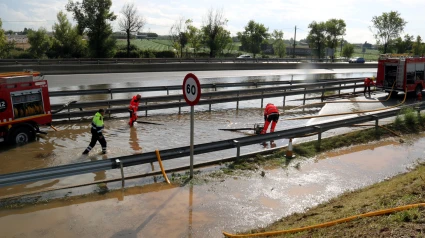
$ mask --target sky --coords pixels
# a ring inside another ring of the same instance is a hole
[[[131,1],[119,0],[112,0],[112,10],[119,18],[121,9],[125,3],[134,3],[137,7],[139,14],[145,18],[147,22],[142,32],[154,32],[160,35],[167,35],[170,28],[179,18],[192,19],[195,26],[201,27],[208,9],[223,9],[225,18],[228,19],[227,28],[233,36],[242,31],[250,20],[263,24],[271,31],[276,30],[283,30],[285,40],[294,37],[294,28],[297,27],[297,40],[305,38],[309,30],[308,25],[313,21],[325,21],[332,18],[342,19],[346,21],[347,29],[344,39],[352,43],[376,43],[370,28],[373,16],[378,16],[385,12],[398,11],[407,22],[403,35],[408,34],[425,38],[425,26],[421,17],[425,10],[425,0],[295,0],[264,0],[260,1],[226,0],[216,0],[212,1],[200,0],[149,0],[135,0]],[[0,17],[3,22],[3,29],[7,30],[22,31],[25,27],[35,29],[43,27],[50,31],[56,20],[56,14],[61,10],[66,12],[65,7],[69,0],[0,0]],[[113,24],[114,31],[118,31],[118,24],[115,20]],[[67,13],[69,20],[75,24],[71,14]]]

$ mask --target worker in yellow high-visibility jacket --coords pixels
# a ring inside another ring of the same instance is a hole
[[[91,125],[91,132],[92,136],[91,141],[89,145],[83,153],[83,155],[85,155],[89,153],[95,145],[98,140],[102,147],[102,153],[106,155],[106,148],[107,144],[102,132],[104,128],[104,123],[103,118],[105,113],[105,109],[99,109],[99,110],[95,115],[93,118]]]

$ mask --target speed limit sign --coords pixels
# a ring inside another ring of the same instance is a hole
[[[201,88],[200,83],[198,79],[194,74],[190,73],[185,76],[183,83],[183,93],[185,100],[186,101],[188,105],[192,106],[196,105],[199,101],[201,96]]]

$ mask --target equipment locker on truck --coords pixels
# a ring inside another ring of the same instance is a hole
[[[51,109],[50,104],[47,80],[38,79],[41,76],[39,72],[13,72],[11,73],[0,73],[0,142],[6,142],[10,144],[24,144],[35,139],[36,133],[44,133],[39,130],[39,125],[50,125],[52,121]]]
[[[425,87],[425,72],[424,74],[425,66],[425,58],[421,57],[413,57],[406,55],[397,55],[386,54],[382,55],[378,61],[378,69],[377,73],[376,84],[377,88],[385,90],[387,93],[392,91],[393,95],[399,92],[415,92],[415,95],[420,94]]]

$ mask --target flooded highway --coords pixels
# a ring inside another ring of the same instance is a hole
[[[37,141],[21,147],[11,147],[1,148],[0,152],[1,160],[4,165],[0,167],[0,174],[10,173],[27,170],[108,158],[167,149],[189,145],[189,107],[183,107],[181,116],[177,113],[178,109],[172,109],[149,111],[149,117],[143,117],[139,119],[149,122],[160,123],[164,125],[155,125],[139,124],[131,129],[127,126],[127,114],[121,115],[125,118],[113,118],[105,121],[106,139],[108,143],[108,154],[104,156],[97,154],[101,151],[99,143],[88,157],[80,155],[90,142],[90,121],[78,121],[53,123],[59,131],[54,131],[49,128],[41,128],[48,131],[48,135],[41,135]],[[246,136],[245,133],[217,130],[222,128],[253,127],[255,123],[263,122],[261,103],[259,99],[239,102],[239,110],[235,110],[235,103],[228,103],[216,104],[212,106],[212,112],[208,112],[208,105],[195,107],[195,144],[203,143]],[[228,77],[224,77],[222,72],[215,72],[221,77],[217,78],[200,78],[201,82],[220,82],[225,83],[251,81],[289,80],[293,77],[285,71],[255,71],[260,76],[235,76],[235,71]],[[195,162],[203,162],[236,155],[236,151],[232,149],[196,156]],[[65,178],[56,180],[55,185],[68,185],[68,183],[94,181],[92,175],[83,175],[72,179]],[[358,77],[371,76],[371,69],[364,72],[339,71],[340,72],[331,76],[337,78]],[[276,130],[298,126],[306,121],[285,121],[285,116],[295,116],[289,112],[282,116],[280,121],[277,125]],[[190,162],[187,157],[163,162],[165,166],[169,168],[186,165]],[[147,172],[151,170],[150,166],[136,166],[125,169],[126,174],[138,174]],[[138,83],[133,82],[132,86],[152,86],[159,79],[152,76],[151,78],[147,77]],[[92,77],[104,77],[100,75],[89,75],[91,81],[94,85],[89,87],[103,88],[112,86],[108,84],[97,84],[99,80]],[[264,149],[264,145],[241,147],[241,153],[253,152]],[[65,88],[53,88],[57,79],[65,76],[46,76],[52,90],[65,90]],[[307,80],[313,77],[330,77],[329,73],[316,76],[301,74],[294,78]],[[130,81],[140,74],[116,74],[124,81]],[[109,171],[104,173],[104,178],[115,178],[121,175],[116,171]],[[271,102],[282,106],[282,97],[277,98],[265,99],[264,104]],[[292,96],[287,98],[286,105],[300,105],[299,101],[289,101],[303,96]],[[166,83],[176,85],[181,83],[182,79],[175,75]],[[321,107],[299,111],[307,115],[317,113]],[[0,196],[17,192],[16,189],[0,189]],[[77,100],[93,100],[101,94],[92,96],[83,96]],[[278,140],[275,146],[284,146],[288,140]],[[44,186],[53,182],[51,181],[37,182],[36,186]],[[199,72],[206,77],[214,75],[210,72]],[[112,85],[116,87],[124,87],[125,82]],[[75,75],[77,82],[86,75]],[[59,102],[68,101],[58,97]],[[281,75],[270,75],[281,72]],[[164,73],[166,78],[170,73]],[[138,115],[145,115],[142,111]],[[66,82],[71,82],[70,77]],[[125,98],[131,98],[130,94]],[[296,71],[300,73],[306,71]],[[104,80],[109,80],[111,76]]]
[[[0,228],[4,237],[158,237],[222,237],[221,231],[233,233],[264,226],[280,218],[315,206],[345,192],[364,187],[406,171],[417,163],[425,161],[423,155],[425,140],[422,134],[409,139],[403,144],[393,139],[331,151],[309,160],[294,160],[286,167],[265,170],[264,178],[258,172],[241,175],[211,177],[201,174],[195,176],[195,184],[178,187],[161,182],[109,192],[72,197],[85,189],[69,190],[65,199],[40,202],[21,208],[4,208],[0,210]],[[119,188],[117,183],[108,186]],[[43,199],[50,200],[46,194]]]

